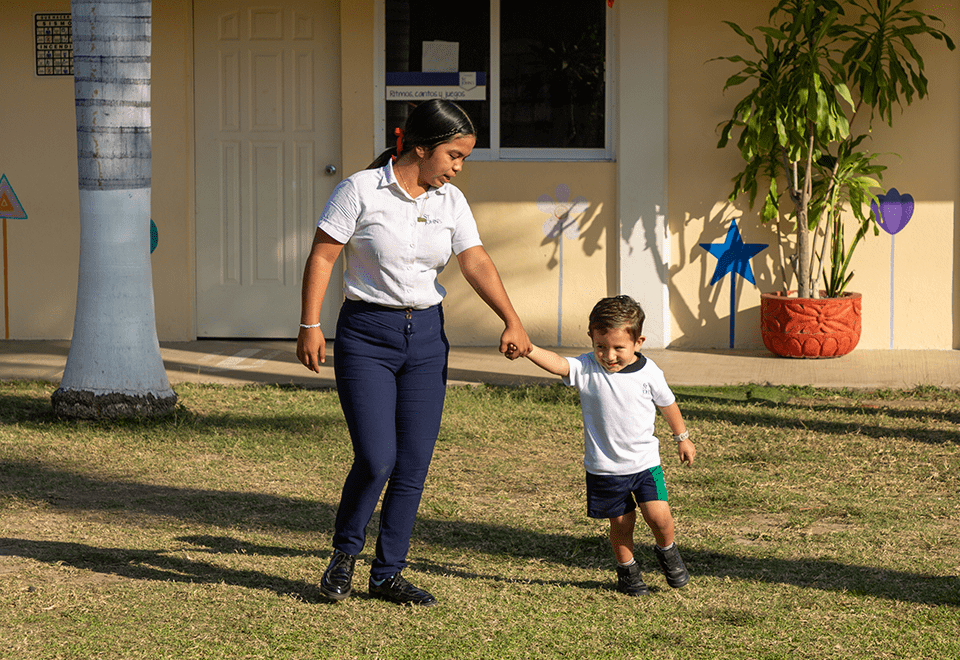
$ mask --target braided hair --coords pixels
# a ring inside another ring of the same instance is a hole
[[[397,130],[400,137],[396,146],[383,151],[366,169],[376,169],[382,167],[392,158],[397,158],[406,152],[417,147],[423,147],[429,151],[460,136],[476,136],[476,130],[473,123],[465,111],[455,103],[441,99],[432,99],[418,105],[409,115],[402,130]]]

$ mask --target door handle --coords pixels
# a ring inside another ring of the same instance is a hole
[[[325,173],[330,176],[336,175],[337,171],[337,167],[332,164],[328,164],[325,169]]]

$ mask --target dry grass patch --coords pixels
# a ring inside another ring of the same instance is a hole
[[[0,658],[648,658],[960,658],[960,393],[943,390],[859,393],[787,388],[680,388],[680,404],[698,448],[698,465],[681,470],[667,441],[662,454],[681,546],[694,580],[679,592],[666,587],[642,529],[637,554],[654,595],[637,601],[616,594],[606,524],[585,517],[580,418],[576,394],[566,387],[453,388],[413,539],[406,576],[437,594],[441,606],[424,611],[399,608],[367,597],[365,581],[373,544],[359,558],[355,597],[331,606],[315,588],[329,557],[335,508],[352,453],[334,391],[289,388],[182,385],[177,413],[167,420],[98,423],[58,421],[50,412],[50,384],[0,382]]]

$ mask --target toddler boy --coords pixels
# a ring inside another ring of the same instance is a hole
[[[672,431],[681,463],[692,465],[696,452],[674,397],[661,370],[639,352],[645,338],[641,335],[644,316],[642,308],[627,295],[601,299],[590,313],[588,336],[592,339],[593,351],[574,358],[566,358],[536,346],[526,357],[545,370],[562,378],[562,382],[579,390],[584,428],[588,517],[610,519],[610,543],[617,560],[618,591],[633,596],[650,594],[633,554],[637,505],[656,540],[654,551],[670,587],[681,588],[691,579],[674,541],[674,522],[667,500],[667,493],[660,463],[659,442],[654,433],[656,409],[660,409]]]

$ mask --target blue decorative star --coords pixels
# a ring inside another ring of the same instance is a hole
[[[735,273],[755,284],[753,273],[749,260],[760,252],[767,248],[769,244],[745,244],[742,240],[736,221],[734,219],[723,243],[699,243],[701,247],[717,258],[718,262],[710,284],[715,284],[729,273]]]

